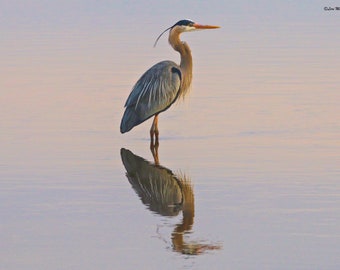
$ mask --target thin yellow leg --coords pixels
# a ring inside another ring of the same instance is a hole
[[[150,149],[152,153],[154,160],[155,164],[158,165],[159,165],[158,149],[159,145],[159,139],[158,120],[158,114],[156,114],[153,121],[150,131]],[[154,140],[155,137],[155,142]]]
[[[150,134],[151,144],[154,144],[154,136],[155,138],[155,144],[158,144],[159,137],[158,122],[158,114],[156,114],[153,121],[150,131]]]
[[[150,144],[150,149],[153,156],[155,165],[159,165],[160,164],[159,162],[159,158],[158,153],[159,143],[155,143],[157,144]]]

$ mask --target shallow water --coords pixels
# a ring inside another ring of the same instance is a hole
[[[150,3],[104,2],[100,4],[85,0],[82,6],[67,2],[47,6],[40,2],[29,7],[7,4],[2,31],[5,37],[1,47],[0,149],[0,247],[0,264],[3,269],[225,269],[338,269],[340,248],[340,133],[339,54],[340,38],[337,34],[340,11],[326,11],[320,2],[302,1],[298,4],[263,1],[253,6],[236,2],[211,1],[209,5],[185,3],[180,11],[171,3]],[[123,135],[118,132],[125,101],[134,83],[147,68],[159,61],[167,59],[178,61],[178,55],[167,45],[166,38],[162,38],[156,48],[152,47],[154,40],[161,31],[179,19],[190,17],[204,24],[220,24],[222,29],[185,34],[181,37],[191,45],[194,61],[194,80],[189,98],[160,115],[159,165],[155,165],[149,146],[150,120]]]

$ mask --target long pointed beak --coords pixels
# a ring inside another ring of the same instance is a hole
[[[193,26],[197,29],[213,29],[220,28],[220,26],[206,25],[195,24],[197,23],[193,24]]]

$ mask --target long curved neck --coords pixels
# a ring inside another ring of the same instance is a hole
[[[173,49],[180,53],[181,59],[180,66],[182,74],[182,82],[180,91],[179,96],[184,97],[188,92],[189,91],[192,79],[192,65],[193,67],[191,51],[187,43],[186,42],[182,42],[179,37],[181,33],[178,29],[175,28],[170,31],[169,38],[169,42]]]

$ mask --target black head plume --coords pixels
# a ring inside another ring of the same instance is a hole
[[[182,20],[181,20],[177,22],[177,23],[172,26],[173,27],[174,27],[178,25],[179,26],[193,26],[194,22],[190,20],[186,19]]]
[[[194,22],[190,20],[186,19],[182,20],[181,20],[176,23],[172,26],[168,28],[161,33],[156,40],[154,44],[154,47],[156,47],[158,41],[163,34],[169,30],[175,27],[176,26],[193,26],[194,24]]]

